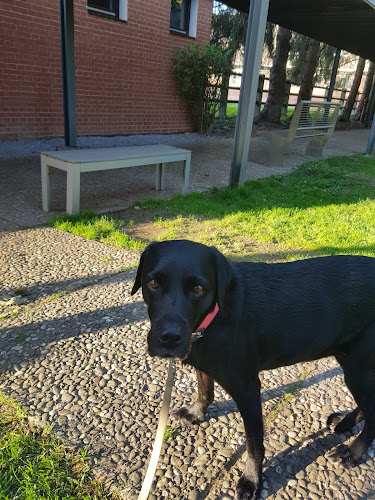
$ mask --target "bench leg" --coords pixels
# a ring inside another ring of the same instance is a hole
[[[285,139],[275,136],[273,137],[267,138],[269,141],[269,147],[267,151],[267,163],[271,165],[279,166],[283,166],[283,156],[287,153],[289,146],[289,142],[285,143]]]
[[[191,154],[190,152],[187,156],[186,160],[184,161],[183,174],[183,195],[187,195],[189,191],[189,184],[190,168],[191,158]]]
[[[42,156],[41,159],[41,174],[42,196],[42,207],[44,211],[49,212],[51,204],[50,197],[50,167],[47,163],[47,159]]]
[[[305,154],[309,156],[312,156],[318,158],[322,158],[323,154],[323,149],[325,145],[329,138],[328,136],[327,138],[323,136],[321,137],[316,137],[310,140],[306,147]]]
[[[165,163],[158,163],[156,167],[156,190],[158,191],[165,190]]]
[[[75,214],[79,213],[80,209],[80,167],[75,165],[71,165],[67,170],[67,196],[66,209],[67,213],[71,214]]]

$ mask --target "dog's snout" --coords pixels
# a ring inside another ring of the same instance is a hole
[[[175,347],[181,341],[182,337],[181,333],[175,328],[170,327],[166,327],[159,335],[159,337],[162,344],[166,347]]]
[[[189,349],[190,341],[190,330],[189,325],[185,319],[175,314],[165,314],[153,322],[148,337],[148,350],[150,355],[154,356],[180,358],[185,358]]]

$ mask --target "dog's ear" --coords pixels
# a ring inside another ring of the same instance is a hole
[[[216,271],[217,301],[220,309],[222,307],[224,299],[226,293],[232,278],[232,267],[230,263],[222,253],[218,251],[215,247],[209,247],[214,259]]]
[[[150,248],[157,242],[153,242],[149,244],[141,255],[139,264],[135,280],[133,287],[131,291],[131,295],[133,295],[141,288],[142,282],[142,278],[143,266],[146,258],[150,251]]]

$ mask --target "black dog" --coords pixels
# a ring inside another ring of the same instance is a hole
[[[375,437],[375,259],[358,256],[334,256],[277,264],[253,263],[230,263],[218,250],[193,242],[182,240],[150,244],[142,254],[132,294],[142,286],[143,295],[151,322],[148,343],[149,355],[179,358],[196,368],[198,381],[198,399],[191,407],[178,410],[179,417],[185,422],[193,422],[201,418],[214,397],[214,379],[234,398],[243,419],[246,433],[247,457],[245,471],[237,486],[237,499],[257,499],[261,489],[262,465],[264,454],[259,371],[333,355],[342,367],[347,385],[353,395],[358,407],[344,417],[334,414],[329,417],[328,423],[339,421],[335,428],[337,432],[348,431],[361,420],[365,420],[363,430],[350,445],[340,445],[331,452],[333,459],[348,465],[357,462]],[[199,332],[191,334],[206,327],[203,337]]]

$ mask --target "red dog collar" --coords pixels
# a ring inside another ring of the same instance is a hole
[[[211,323],[217,314],[219,310],[219,306],[216,302],[214,310],[208,314],[207,315],[204,319],[201,324],[196,331],[192,333],[192,341],[194,341],[202,337],[206,329]]]

